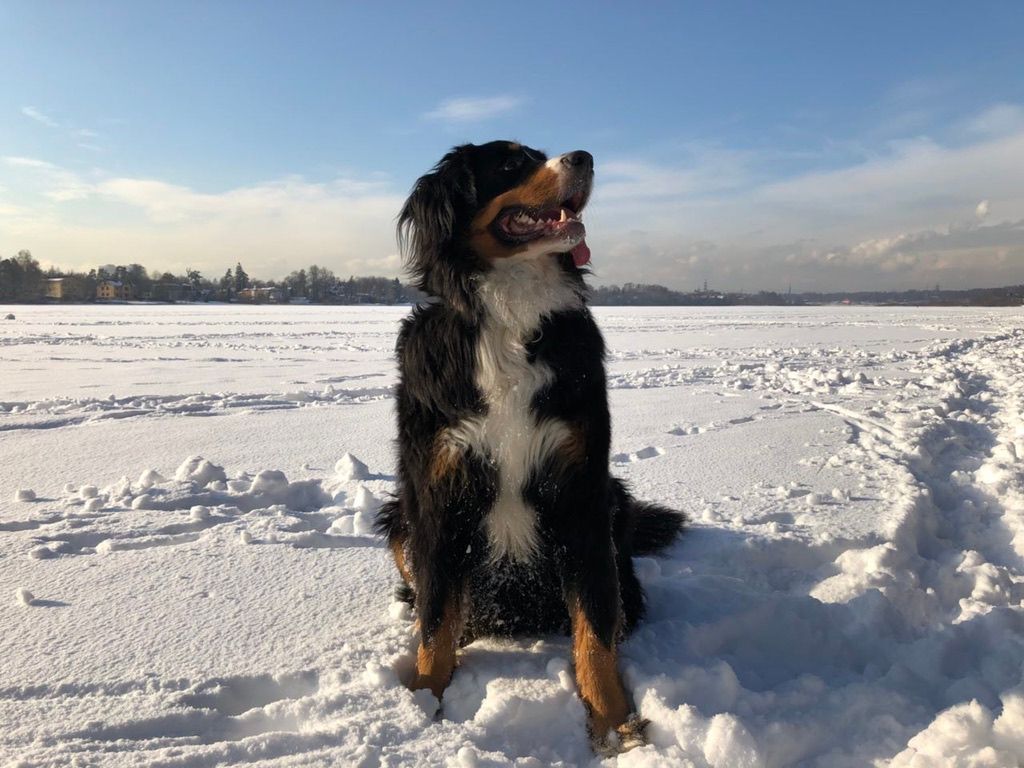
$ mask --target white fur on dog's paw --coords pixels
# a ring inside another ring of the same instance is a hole
[[[625,723],[610,730],[602,737],[594,737],[593,742],[594,751],[600,756],[606,757],[620,754],[648,743],[646,731],[650,721],[636,713],[632,713]]]

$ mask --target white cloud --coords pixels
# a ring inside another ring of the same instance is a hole
[[[63,202],[82,199],[88,196],[90,192],[89,184],[76,174],[46,161],[33,158],[17,156],[7,156],[0,159],[4,164],[10,168],[27,170],[35,176],[35,180],[39,185],[40,193],[45,197],[57,202]]]
[[[33,185],[40,202],[8,211],[0,194],[0,254],[28,247],[41,261],[85,269],[100,263],[142,263],[148,267],[182,271],[188,265],[214,276],[240,260],[255,277],[276,278],[315,261],[341,274],[400,274],[400,266],[394,235],[394,219],[402,201],[382,181],[340,178],[320,184],[292,177],[210,193],[153,179],[121,177],[88,179],[45,161],[18,157],[2,159],[5,164],[26,174],[20,189]]]
[[[602,178],[600,189],[604,200],[630,200],[634,201],[664,198],[682,198],[707,195],[749,185],[752,177],[747,165],[752,158],[750,152],[732,152],[710,149],[699,153],[694,162],[685,168],[674,168],[637,160],[614,160],[607,162],[598,162],[598,170]]]
[[[478,98],[466,97],[451,98],[443,101],[434,109],[424,114],[427,119],[459,123],[482,121],[510,112],[518,108],[524,103],[522,98],[510,95],[498,95],[500,96]]]
[[[796,289],[854,289],[924,287],[939,282],[946,287],[1024,283],[1024,229],[1016,222],[1024,219],[1024,125],[1019,131],[975,135],[973,143],[952,147],[927,138],[891,143],[864,161],[831,170],[809,172],[760,184],[743,169],[757,166],[757,158],[738,158],[730,167],[737,169],[733,180],[722,181],[716,165],[700,158],[682,168],[636,160],[597,162],[598,184],[587,219],[596,275],[604,282],[657,281],[685,288],[708,282],[724,288],[784,288],[791,281]],[[982,226],[996,207],[1008,221]]]
[[[1024,282],[1024,128],[1012,133],[974,134],[972,143],[951,146],[926,137],[891,143],[846,166],[761,182],[762,153],[718,147],[686,147],[688,163],[671,165],[643,156],[597,158],[597,187],[586,217],[596,276],[602,282],[657,282],[690,289],[707,280],[713,288],[746,289],[856,289],[1014,284]],[[178,272],[189,264],[215,275],[240,259],[254,276],[273,278],[315,261],[344,274],[401,274],[394,239],[394,219],[404,196],[382,178],[340,178],[321,183],[291,176],[210,193],[157,179],[72,171],[33,157],[3,157],[5,190],[0,190],[0,254],[28,247],[42,260],[76,266],[130,260]]]
[[[52,128],[56,128],[61,127],[59,123],[32,106],[25,106],[21,108],[22,114],[37,122]]]

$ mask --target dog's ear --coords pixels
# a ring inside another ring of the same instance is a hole
[[[457,221],[468,221],[475,203],[476,193],[473,175],[466,156],[472,145],[463,145],[454,148],[429,172],[417,181],[398,218],[398,241],[408,269],[421,282],[421,287],[430,292],[431,273],[441,260],[445,251],[452,243],[456,235],[455,229]]]

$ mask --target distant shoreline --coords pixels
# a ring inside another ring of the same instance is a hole
[[[697,307],[719,308],[724,307],[759,307],[796,308],[829,306],[842,307],[876,307],[939,308],[943,307],[984,308],[1005,308],[1024,307],[1024,298],[1012,297],[1002,301],[984,300],[937,300],[927,301],[851,299],[847,300],[759,301],[754,297],[745,297],[737,300],[657,302],[625,301],[616,303],[590,300],[589,305],[593,307],[648,307],[652,308]],[[175,302],[143,301],[9,301],[0,303],[0,307],[75,307],[79,306],[112,307],[199,307],[203,306],[220,307],[248,307],[257,308],[280,307],[296,308],[351,307],[411,307],[417,304],[413,302],[381,303],[301,302],[265,302],[179,301]]]

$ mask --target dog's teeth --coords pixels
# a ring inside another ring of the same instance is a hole
[[[561,215],[559,220],[560,222],[564,222],[568,220],[568,216],[567,211],[564,207],[561,210]]]

